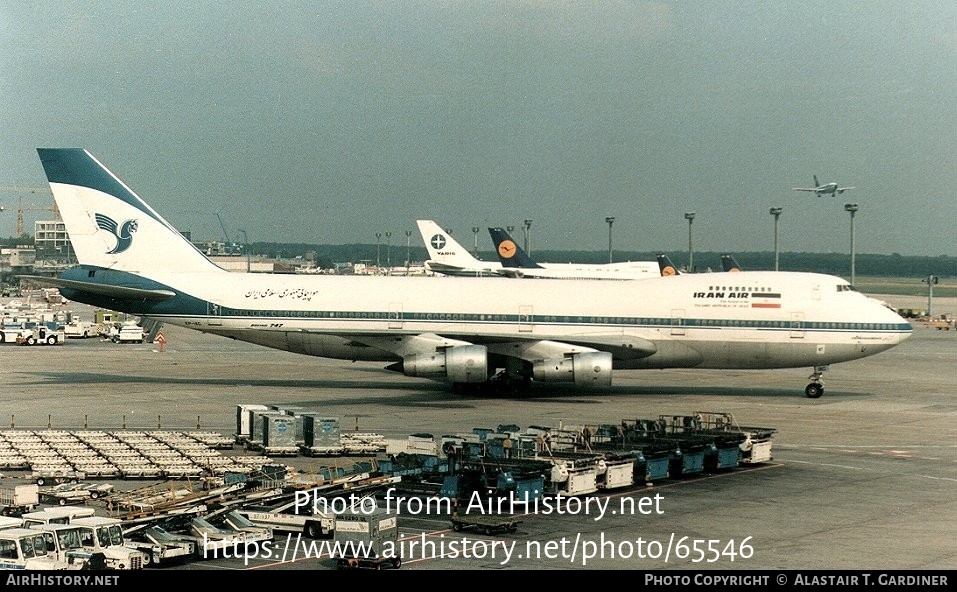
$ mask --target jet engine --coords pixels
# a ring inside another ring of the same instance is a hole
[[[474,345],[463,345],[451,347],[431,353],[409,355],[404,358],[402,364],[402,372],[408,376],[436,379],[441,377],[451,383],[482,383],[488,379],[488,355],[486,346]]]
[[[612,354],[607,352],[587,352],[573,355],[565,358],[541,360],[533,364],[533,379],[545,382],[573,382],[578,386],[610,386],[612,381]]]

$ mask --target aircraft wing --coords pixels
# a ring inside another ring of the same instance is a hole
[[[577,336],[573,339],[562,341],[543,340],[531,336],[527,339],[517,338],[513,335],[487,336],[466,340],[428,333],[424,334],[397,335],[386,337],[371,335],[341,335],[356,343],[389,352],[399,357],[417,354],[430,354],[446,348],[467,345],[485,345],[490,353],[532,361],[565,357],[573,354],[598,351],[608,352],[616,359],[635,359],[649,356],[659,351],[655,343],[641,337],[616,334],[596,334]]]
[[[820,190],[817,188],[793,188],[793,190],[806,191],[814,192],[818,192]]]

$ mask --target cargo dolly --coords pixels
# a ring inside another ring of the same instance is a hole
[[[514,533],[517,529],[517,525],[523,521],[512,516],[479,514],[456,514],[451,517],[452,529],[457,532],[469,529],[477,530],[487,535],[503,532]]]

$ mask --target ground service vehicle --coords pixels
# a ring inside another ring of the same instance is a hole
[[[469,529],[473,529],[482,532],[487,535],[491,535],[500,532],[505,532],[512,533],[516,531],[518,526],[522,521],[511,516],[503,515],[473,514],[456,514],[451,517],[453,530],[457,532]]]
[[[95,515],[94,508],[79,506],[60,506],[23,514],[21,519],[25,528],[30,528],[35,525],[56,524],[69,524],[75,519],[83,517],[91,517]]]
[[[52,549],[58,560],[73,564],[80,564],[82,569],[106,569],[106,561],[104,553],[95,551],[83,544],[84,539],[93,534],[85,532],[82,528],[70,525],[58,524],[50,524],[46,525],[32,526],[29,530],[42,533],[45,541],[48,552]]]
[[[337,569],[382,569],[386,567],[401,568],[402,558],[397,555],[398,549],[397,541],[398,537],[397,518],[381,507],[372,512],[351,510],[336,516],[334,536],[333,555]]]
[[[148,559],[148,564],[166,564],[187,559],[195,555],[196,551],[196,542],[185,540],[170,533],[158,526],[150,526],[127,537],[124,544],[128,547],[145,553]]]
[[[69,526],[81,529],[80,534],[83,548],[96,552],[102,552],[105,558],[107,569],[126,570],[141,569],[151,560],[145,552],[125,546],[125,542],[121,526],[121,521],[114,518],[94,516],[74,519]]]
[[[86,567],[86,561],[66,561],[59,558],[53,541],[37,530],[21,528],[0,529],[0,570],[57,570],[82,569]]]
[[[119,329],[114,332],[111,332],[111,340],[115,343],[142,343],[145,341],[143,328],[135,323],[124,323]]]
[[[22,345],[51,345],[62,344],[65,340],[65,335],[63,329],[51,329],[41,324],[34,328],[22,329],[16,339],[16,343]]]
[[[312,504],[307,504],[307,507],[300,507],[294,500],[275,505],[265,505],[249,506],[236,510],[254,524],[278,531],[300,533],[309,538],[315,539],[331,537],[335,526],[335,516],[330,514],[316,513],[311,513],[313,509]]]
[[[19,516],[27,512],[33,511],[39,503],[39,486],[32,484],[30,485],[18,485],[11,488],[0,489],[0,515],[9,516]]]
[[[86,321],[74,320],[64,325],[64,335],[68,338],[89,338],[98,336],[102,330],[102,326]]]

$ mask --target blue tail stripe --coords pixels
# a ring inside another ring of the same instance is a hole
[[[125,186],[103,166],[82,148],[38,148],[39,157],[49,182],[86,187],[111,195],[154,218],[159,219],[140,198]]]

